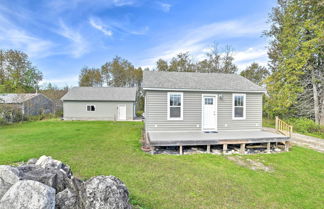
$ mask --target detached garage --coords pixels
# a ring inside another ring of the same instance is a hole
[[[63,105],[63,115],[64,120],[134,120],[135,114],[136,88],[128,88],[96,87],[73,87],[67,94],[62,97]]]

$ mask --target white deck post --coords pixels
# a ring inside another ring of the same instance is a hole
[[[207,153],[210,153],[210,149],[211,145],[207,145]]]
[[[240,154],[245,154],[245,144],[244,143],[240,145]]]
[[[223,144],[223,154],[226,154],[227,150],[227,144]]]
[[[182,155],[183,155],[183,146],[181,144],[179,147],[179,154]]]
[[[269,141],[267,144],[267,148],[266,152],[269,153],[271,152],[271,148],[270,150],[271,145],[270,147],[271,143]]]
[[[151,146],[151,154],[154,155],[154,153],[155,147],[153,146]]]

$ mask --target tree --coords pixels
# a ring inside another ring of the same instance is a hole
[[[11,93],[12,92],[20,93],[27,92],[34,92],[38,87],[39,82],[42,80],[42,74],[36,67],[32,65],[28,58],[28,55],[20,51],[14,50],[0,50],[0,91]]]
[[[263,82],[270,74],[266,67],[261,66],[257,63],[253,62],[255,63],[253,63],[240,73],[240,75],[248,79],[256,84],[261,85],[262,85]]]
[[[269,105],[275,114],[288,115],[293,115],[301,112],[301,110],[310,109],[304,116],[314,118],[316,123],[324,119],[324,92],[323,88],[324,84],[324,76],[323,57],[324,47],[323,43],[324,37],[324,6],[321,0],[278,0],[278,5],[273,9],[269,19],[271,25],[269,30],[264,33],[270,38],[270,46],[268,52],[270,60],[270,68],[272,73],[266,81],[268,91],[270,96]],[[305,95],[311,93],[311,97]],[[306,108],[312,106],[314,108]]]
[[[81,71],[81,73],[79,76],[79,86],[97,87],[98,87],[102,86],[103,82],[103,79],[101,75],[100,69],[84,67]]]
[[[236,73],[238,69],[234,62],[234,58],[232,55],[232,49],[229,45],[225,47],[222,53],[219,53],[218,45],[214,44],[210,50],[210,51],[206,53],[206,57],[204,60],[197,62],[193,62],[189,53],[190,52],[182,53],[177,55],[171,59],[170,63],[162,59],[159,59],[156,64],[157,71],[193,72],[212,73]]]
[[[54,100],[53,101],[55,105],[54,109],[56,114],[58,114],[58,115],[63,113],[63,104],[61,100],[62,97],[68,92],[69,88],[70,87],[66,86],[62,88],[56,87],[58,86],[51,84],[53,83],[48,83],[46,84],[45,84],[41,87],[40,92],[52,100]]]
[[[142,78],[142,69],[140,68],[136,68],[127,60],[117,56],[110,62],[105,63],[101,68],[101,73],[104,80],[107,86],[122,87],[137,87],[141,86]]]
[[[156,66],[158,70],[159,71],[169,71],[169,67],[168,62],[162,59],[160,59],[156,62]]]
[[[189,52],[185,52],[187,53],[180,53],[171,59],[169,69],[169,71],[184,72],[194,72],[195,70],[195,64],[193,63],[189,54]]]

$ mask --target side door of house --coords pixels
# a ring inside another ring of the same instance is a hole
[[[217,95],[203,95],[202,98],[202,130],[205,131],[217,131]]]
[[[126,120],[126,104],[121,104],[119,105],[118,106],[118,120]]]

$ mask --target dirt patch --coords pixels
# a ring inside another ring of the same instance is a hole
[[[241,156],[229,156],[226,158],[232,161],[241,166],[246,167],[252,170],[261,170],[267,172],[272,172],[275,170],[272,167],[266,166],[262,163],[261,162],[249,159],[242,158]]]

